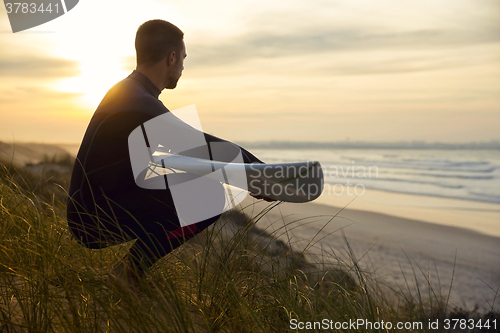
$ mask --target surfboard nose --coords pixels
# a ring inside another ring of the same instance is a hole
[[[247,169],[248,185],[249,191],[257,195],[273,199],[287,202],[298,203],[313,201],[319,197],[323,190],[324,182],[322,168],[320,163],[316,161],[309,162],[276,164],[252,165]]]

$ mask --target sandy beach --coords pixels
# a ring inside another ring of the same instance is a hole
[[[415,290],[415,280],[417,280],[423,297],[428,298],[427,279],[435,291],[447,296],[451,285],[450,305],[472,309],[478,304],[480,311],[488,311],[493,307],[500,310],[500,299],[494,300],[500,286],[500,240],[498,230],[493,224],[500,222],[498,206],[458,200],[454,200],[371,192],[367,197],[360,196],[346,208],[342,210],[348,198],[322,197],[314,203],[298,204],[282,203],[258,222],[260,226],[276,232],[283,240],[290,239],[296,248],[307,248],[307,252],[322,261],[337,256],[349,263],[347,246],[342,234],[342,230],[362,269],[373,275],[381,283],[394,290]],[[258,212],[267,205],[259,202],[254,206],[246,208],[247,212]],[[454,207],[475,208],[479,205],[484,210],[459,210]],[[392,212],[399,215],[386,214]]]
[[[476,303],[481,311],[500,310],[500,299],[494,299],[500,291],[500,205],[460,200],[366,190],[362,195],[329,195],[325,190],[322,196],[312,203],[298,204],[283,203],[265,215],[257,224],[262,228],[267,228],[285,241],[289,240],[296,249],[307,249],[308,254],[320,261],[331,261],[332,255],[349,263],[353,261],[348,258],[348,248],[342,232],[362,268],[379,282],[394,290],[415,290],[414,270],[424,299],[428,295],[427,284],[428,279],[435,290],[446,296],[451,286],[450,300],[452,305],[473,309]],[[16,148],[15,161],[20,164],[37,162],[45,156],[60,154],[63,149],[75,156],[79,145],[68,145],[18,144]],[[241,205],[247,213],[254,216],[269,204],[264,202],[255,203],[253,198],[247,197]],[[11,159],[12,146],[3,144],[3,153]]]
[[[473,309],[476,303],[481,311],[500,310],[500,299],[494,297],[499,294],[500,282],[500,205],[481,202],[366,190],[358,196],[345,192],[343,196],[332,195],[326,186],[323,195],[312,203],[298,204],[282,203],[258,222],[260,226],[274,232],[286,241],[290,239],[296,249],[308,248],[306,252],[320,261],[337,256],[349,263],[348,250],[342,230],[361,267],[390,289],[404,291],[410,289],[415,296],[416,280],[424,298],[428,295],[428,280],[435,291],[450,297],[451,305]],[[241,205],[247,213],[255,215],[268,205],[263,202],[257,203],[249,196]],[[75,156],[79,145],[58,145]]]

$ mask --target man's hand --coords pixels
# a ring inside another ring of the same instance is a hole
[[[278,200],[274,199],[273,199],[259,195],[249,192],[251,196],[257,199],[261,199],[267,202],[273,202]]]

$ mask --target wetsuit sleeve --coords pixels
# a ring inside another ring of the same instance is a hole
[[[210,143],[215,142],[222,142],[229,143],[240,149],[241,151],[244,163],[255,163],[264,164],[264,162],[259,159],[247,150],[244,148],[226,140],[217,137],[206,133],[204,133],[205,138],[206,142],[210,145]]]
[[[263,162],[247,150],[231,142],[201,131],[180,119],[171,112],[168,112],[160,116],[154,118],[143,124],[144,131],[137,129],[130,142],[147,142],[147,146],[152,148],[152,152],[158,149],[186,156],[214,160],[225,162],[232,162],[237,155],[241,152],[243,163],[256,163],[263,164]],[[138,169],[146,169],[148,161],[144,158],[145,165],[138,167]],[[141,138],[144,134],[144,139]]]

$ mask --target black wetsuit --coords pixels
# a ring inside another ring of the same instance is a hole
[[[181,228],[169,189],[163,190],[144,189],[136,185],[129,156],[128,138],[131,132],[145,122],[169,111],[158,98],[161,91],[145,76],[139,72],[136,71],[110,89],[98,107],[90,122],[78,153],[71,180],[67,213],[69,226],[76,239],[83,245],[96,249],[137,239],[130,251],[139,269],[147,267],[217,220],[220,215],[192,225]],[[245,163],[263,163],[244,149],[233,144],[240,149]],[[227,142],[204,132],[206,142]]]

